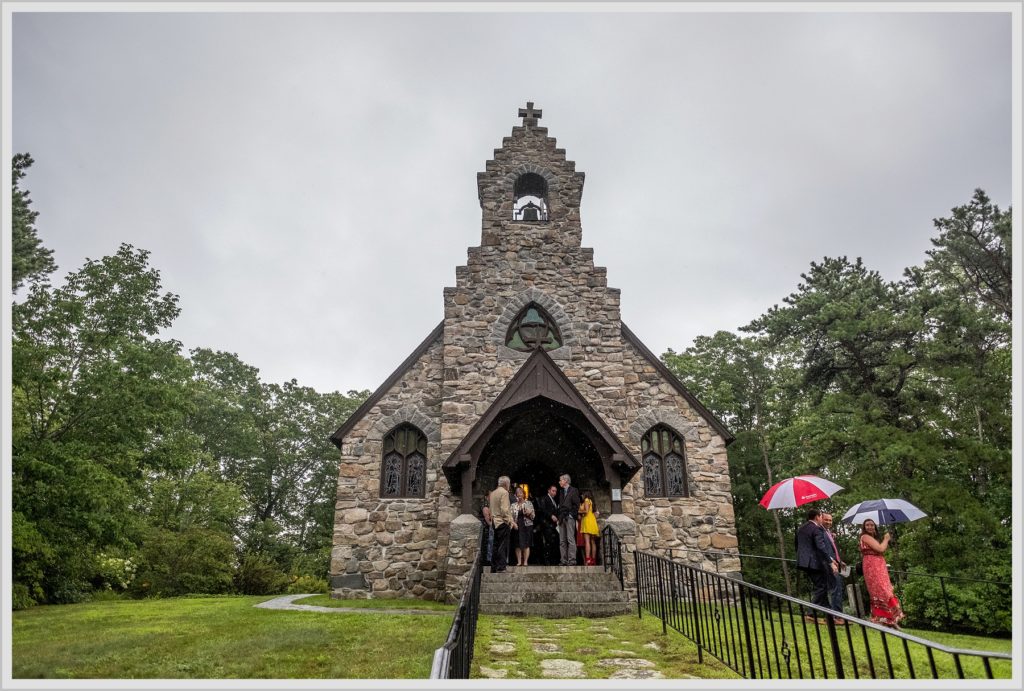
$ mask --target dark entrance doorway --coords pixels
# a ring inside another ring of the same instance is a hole
[[[497,429],[481,452],[473,489],[475,503],[482,504],[486,492],[496,487],[498,476],[508,475],[514,485],[527,485],[531,501],[543,497],[551,485],[557,485],[560,474],[569,473],[573,487],[592,492],[597,510],[604,516],[611,514],[611,498],[609,484],[604,478],[604,470],[600,454],[588,436],[579,426],[582,417],[577,410],[542,397],[538,397],[502,412],[495,422]],[[530,556],[530,564],[541,563],[540,549],[533,549]]]

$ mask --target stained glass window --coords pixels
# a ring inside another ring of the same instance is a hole
[[[512,322],[506,336],[506,344],[509,348],[524,352],[530,352],[537,349],[554,350],[562,346],[562,337],[555,322],[545,310],[535,303],[531,303],[524,307]]]
[[[413,497],[424,497],[426,488],[426,464],[427,440],[421,431],[411,425],[403,424],[388,434],[383,441],[383,457],[380,492],[382,498]]]
[[[651,497],[689,497],[689,490],[683,440],[675,432],[663,425],[658,425],[646,433],[642,439],[645,491],[645,495]]]

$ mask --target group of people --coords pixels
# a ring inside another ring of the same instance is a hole
[[[571,475],[562,474],[557,485],[550,485],[545,494],[533,500],[528,499],[524,487],[518,485],[514,490],[514,502],[510,496],[511,481],[508,476],[499,476],[496,488],[489,492],[481,511],[484,527],[488,534],[486,560],[493,574],[506,571],[512,545],[517,566],[527,566],[536,537],[540,542],[540,561],[545,565],[577,566],[577,533],[582,535],[583,560],[586,565],[596,565],[599,532],[597,520],[599,513],[595,508],[592,494],[587,490],[582,493],[571,485]]]
[[[798,529],[796,537],[797,566],[807,574],[812,583],[812,603],[842,614],[843,610],[844,573],[850,573],[839,552],[832,529],[832,516],[812,508],[807,515],[807,521]],[[869,519],[864,521],[859,541],[863,576],[869,595],[872,621],[897,629],[904,616],[899,601],[895,596],[884,555],[890,545],[890,537],[888,533],[881,537],[875,521]],[[845,619],[834,615],[833,620],[836,625],[845,625]],[[804,616],[810,621],[817,621],[816,615],[808,614]]]

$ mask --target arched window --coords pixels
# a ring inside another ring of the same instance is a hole
[[[683,439],[669,428],[663,425],[657,425],[647,432],[642,439],[642,453],[645,495],[651,497],[689,497],[689,491]]]
[[[427,451],[427,439],[421,431],[409,424],[402,424],[384,437],[380,492],[381,498],[425,497]]]
[[[533,173],[525,173],[516,180],[513,192],[513,220],[522,221],[548,221],[548,188],[546,180],[540,175]]]
[[[516,317],[512,322],[506,336],[506,346],[512,349],[525,352],[530,352],[537,349],[553,350],[562,346],[562,338],[555,322],[545,310],[537,304],[530,302]]]

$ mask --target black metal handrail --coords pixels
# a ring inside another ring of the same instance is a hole
[[[433,658],[430,679],[469,679],[475,641],[475,635],[478,619],[483,560],[486,549],[487,532],[485,528],[481,533],[481,538],[476,557],[470,570],[469,584],[462,594],[445,644],[436,650]]]
[[[717,574],[651,553],[635,551],[638,615],[642,618],[644,609],[661,619],[664,633],[669,626],[697,643],[699,662],[706,651],[745,678],[865,678],[878,679],[917,678],[922,670],[932,678],[995,678],[994,663],[1003,678],[1011,678],[1011,656],[1003,653],[953,648],[853,617],[723,575]],[[836,620],[840,615],[846,621],[841,625]]]
[[[617,534],[610,526],[606,526],[602,532],[601,548],[602,554],[602,565],[605,572],[611,571],[616,574],[623,590],[625,589],[624,580],[624,574],[622,554],[622,546]]]
[[[950,608],[949,595],[946,588],[946,581],[954,581],[974,583],[982,583],[1007,588],[1007,602],[1010,598],[1012,583],[1008,582],[957,576],[931,574],[926,572],[897,570],[887,565],[897,596],[902,596],[903,586],[912,578],[929,578],[938,580],[942,594],[946,625],[953,625],[954,621]],[[684,548],[672,548],[668,550],[670,558],[674,557],[674,552],[695,552],[709,558],[715,563],[716,573],[718,572],[718,561],[726,557],[767,560],[779,562],[784,561],[795,566],[797,560],[765,555],[749,554],[719,550],[704,550]],[[801,572],[796,570],[797,582],[801,583]],[[849,578],[851,583],[856,580],[853,572]],[[809,581],[804,581],[805,588],[810,586]]]
[[[670,548],[668,552],[673,553],[677,551],[684,552],[693,552],[700,553],[710,558],[717,563],[718,559],[727,557],[738,558],[750,558],[779,561],[785,561],[795,565],[797,560],[790,558],[784,558],[766,555],[749,554],[736,552],[729,552],[722,550],[704,550],[684,548]],[[946,575],[938,575],[917,571],[906,571],[893,569],[891,565],[887,565],[891,574],[905,576],[909,576],[982,583],[1004,586],[1012,586],[1011,582]]]

